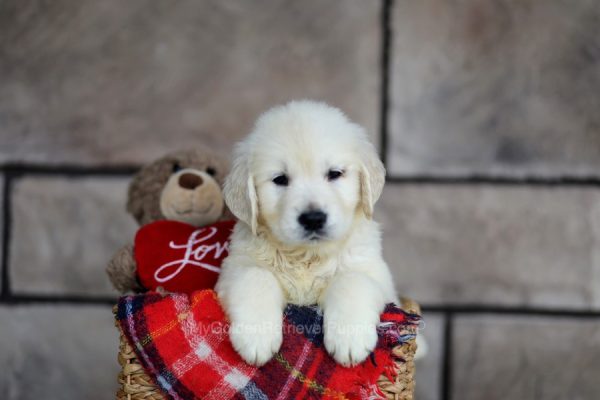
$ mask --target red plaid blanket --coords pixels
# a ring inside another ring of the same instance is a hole
[[[382,397],[375,383],[379,376],[394,367],[391,351],[392,347],[414,337],[420,319],[418,315],[408,314],[396,306],[389,304],[383,314],[378,331],[380,339],[376,349],[367,361],[353,368],[346,368],[337,364],[326,352],[323,345],[322,315],[317,307],[288,306],[284,313],[284,338],[282,347],[270,362],[260,368],[246,364],[233,349],[228,337],[228,322],[213,290],[194,292],[190,297],[184,294],[172,294],[165,296],[155,293],[122,297],[119,301],[116,317],[123,333],[135,350],[142,365],[170,400],[212,399],[361,399]]]

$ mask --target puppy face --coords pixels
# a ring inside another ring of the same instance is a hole
[[[296,245],[340,239],[347,233],[352,223],[359,200],[359,173],[351,155],[337,146],[326,136],[313,135],[314,131],[309,131],[300,135],[278,135],[270,144],[266,143],[257,152],[253,168],[256,191],[258,200],[259,222],[265,224],[278,239],[287,244]]]
[[[270,110],[259,118],[252,133],[237,146],[232,172],[226,180],[224,193],[227,204],[240,220],[245,221],[255,233],[258,225],[266,226],[279,241],[292,246],[312,246],[323,242],[339,240],[347,235],[359,212],[371,218],[373,204],[380,195],[384,179],[384,169],[372,145],[361,127],[351,122],[338,110],[321,103],[304,101],[291,103]]]

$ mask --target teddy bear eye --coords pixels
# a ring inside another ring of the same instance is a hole
[[[181,170],[182,168],[182,166],[177,162],[175,162],[172,167],[172,172],[175,173]]]
[[[334,169],[332,169],[328,171],[327,175],[327,179],[330,181],[334,181],[343,176],[344,172],[345,171]]]
[[[274,177],[272,181],[272,182],[279,186],[288,186],[289,182],[289,179],[287,175],[283,174]]]
[[[216,171],[215,168],[211,167],[209,167],[206,169],[206,173],[207,173],[212,176],[215,176],[216,175]]]

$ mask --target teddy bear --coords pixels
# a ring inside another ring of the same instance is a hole
[[[127,210],[140,225],[134,241],[118,250],[107,266],[107,273],[114,287],[122,293],[153,290],[189,293],[193,290],[212,288],[218,277],[220,262],[227,254],[228,239],[234,224],[234,217],[225,205],[221,188],[228,171],[228,164],[225,159],[209,149],[198,148],[171,153],[143,167],[133,178],[128,191]]]

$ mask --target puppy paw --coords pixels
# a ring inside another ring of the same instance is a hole
[[[280,324],[266,323],[262,321],[257,323],[241,322],[233,322],[230,327],[230,338],[234,348],[238,353],[247,363],[258,366],[262,366],[269,361],[281,346],[283,337],[282,332],[282,328]]]
[[[333,315],[325,316],[324,335],[324,344],[326,349],[329,353],[338,363],[348,367],[358,364],[364,361],[375,348],[378,338],[376,326],[372,319],[378,320],[378,315],[376,312],[374,315],[363,319],[340,315]]]

